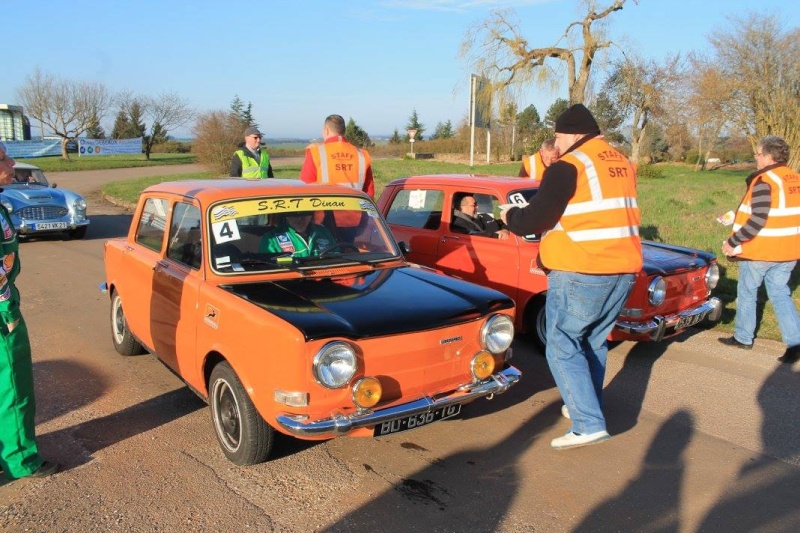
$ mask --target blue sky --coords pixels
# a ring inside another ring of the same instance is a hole
[[[200,112],[227,108],[235,95],[252,104],[254,117],[267,137],[319,137],[323,118],[334,112],[352,118],[372,136],[391,134],[395,127],[403,131],[413,108],[430,134],[438,122],[451,120],[455,126],[467,115],[469,68],[457,55],[466,30],[496,9],[513,9],[519,19],[521,32],[533,48],[554,45],[569,23],[583,18],[578,0],[279,0],[248,2],[144,0],[82,1],[42,0],[36,3],[13,0],[0,3],[5,45],[0,80],[0,103],[16,104],[16,90],[36,67],[49,74],[70,79],[102,82],[113,92],[127,91],[147,96],[176,91]],[[629,0],[624,9],[609,18],[608,36],[648,58],[661,58],[676,52],[709,51],[708,34],[726,28],[729,15],[739,16],[754,11],[778,14],[788,28],[800,25],[800,8],[787,0],[641,0],[638,5]],[[555,90],[534,88],[519,98],[520,109],[533,103],[542,116],[554,99],[568,95],[565,83]],[[109,131],[114,119],[111,112],[104,124]],[[174,134],[192,135],[189,129]],[[611,0],[598,0],[605,7]]]

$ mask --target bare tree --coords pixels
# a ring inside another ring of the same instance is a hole
[[[723,128],[730,122],[732,102],[735,88],[730,78],[726,77],[716,63],[705,59],[698,55],[693,55],[690,60],[691,67],[689,71],[689,90],[687,103],[691,112],[688,119],[690,124],[694,130],[698,153],[698,159],[695,166],[695,170],[705,169],[705,164],[718,142]]]
[[[17,98],[26,110],[28,114],[61,138],[62,158],[69,159],[66,143],[73,141],[106,115],[111,99],[105,85],[95,82],[84,82],[58,78],[42,72],[37,68],[32,75],[28,76],[22,86],[17,89]]]
[[[228,175],[233,154],[242,139],[241,121],[233,112],[217,110],[201,114],[197,119],[194,129],[195,138],[191,150],[196,154],[198,163],[202,164],[211,171],[224,176]]]
[[[767,16],[760,12],[740,18],[730,18],[724,29],[714,33],[710,39],[716,53],[716,58],[723,72],[733,85],[735,98],[731,108],[731,119],[748,137],[754,150],[759,140],[767,135],[778,135],[785,139],[791,148],[790,167],[800,168],[800,75],[800,27],[785,31],[777,15]]]
[[[559,41],[553,46],[541,48],[531,48],[528,42],[520,33],[515,13],[511,11],[496,11],[468,31],[461,45],[460,56],[480,73],[490,78],[496,91],[503,92],[513,87],[523,87],[535,82],[542,84],[552,83],[557,77],[559,67],[565,67],[569,91],[569,104],[582,103],[586,100],[592,65],[598,52],[611,46],[612,42],[603,37],[602,21],[614,12],[622,9],[627,0],[615,0],[605,8],[598,8],[598,0],[584,0],[586,15],[582,20],[570,23]],[[568,42],[575,29],[580,31],[582,43],[574,47],[559,44],[562,40]],[[561,63],[554,68],[549,59],[555,59]]]
[[[167,140],[168,133],[190,122],[195,117],[195,112],[185,100],[175,93],[161,94],[154,98],[144,98],[143,103],[144,114],[150,121],[149,129],[144,138],[144,146],[146,159],[150,160],[150,154],[154,145]]]
[[[632,55],[617,63],[612,73],[603,86],[605,94],[618,105],[620,110],[631,119],[631,160],[638,163],[642,144],[652,119],[664,115],[666,110],[664,98],[680,80],[681,61],[678,55],[666,58],[662,63],[654,60],[647,61]]]

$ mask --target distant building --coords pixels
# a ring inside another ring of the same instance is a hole
[[[18,106],[5,104],[0,104],[0,140],[31,140],[31,129],[29,119],[24,115],[22,106]]]

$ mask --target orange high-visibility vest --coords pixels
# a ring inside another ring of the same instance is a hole
[[[537,181],[541,181],[544,172],[546,167],[542,159],[541,153],[538,150],[534,155],[523,157],[523,165],[530,179]]]
[[[640,214],[637,202],[634,168],[628,159],[600,138],[594,138],[559,159],[576,167],[578,172],[576,191],[556,226],[545,234],[541,241],[540,256],[544,265],[549,269],[591,274],[618,274],[639,272],[643,265],[641,242],[639,236]]]
[[[737,231],[744,225],[751,215],[751,204],[753,188],[760,179],[771,186],[771,203],[766,224],[753,239],[742,243],[742,251],[737,257],[753,260],[780,262],[800,260],[800,175],[787,166],[780,166],[762,173],[752,180],[736,214],[733,231]]]
[[[364,190],[366,179],[366,173],[371,161],[368,152],[356,147],[339,136],[337,141],[313,144],[308,147],[316,168],[317,182],[321,183],[347,186],[359,190]]]

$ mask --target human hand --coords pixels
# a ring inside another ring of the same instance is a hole
[[[506,229],[502,229],[497,232],[496,232],[498,240],[505,240],[509,239],[509,231]]]
[[[726,239],[723,243],[722,250],[724,254],[728,257],[737,256],[741,251],[741,246],[733,247],[732,248]]]
[[[10,334],[15,328],[16,328],[20,321],[21,320],[17,319],[7,325],[7,329]]]

